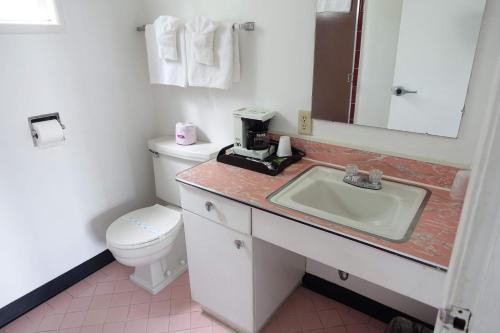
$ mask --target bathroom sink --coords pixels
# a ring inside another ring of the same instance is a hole
[[[405,242],[411,234],[429,195],[429,191],[423,188],[385,180],[381,181],[383,185],[381,190],[371,190],[356,187],[343,182],[344,171],[324,166],[315,166],[305,172],[271,195],[268,199],[271,203],[324,219],[330,222],[362,231],[381,238],[395,242]]]

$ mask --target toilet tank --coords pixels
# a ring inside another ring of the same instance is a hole
[[[176,144],[175,137],[170,136],[153,139],[148,141],[148,147],[153,155],[153,160],[155,181],[156,193],[157,197],[173,205],[180,206],[180,195],[177,183],[175,179],[177,174],[198,164],[209,160],[215,158],[222,147],[221,145],[199,141],[194,144],[185,146]]]

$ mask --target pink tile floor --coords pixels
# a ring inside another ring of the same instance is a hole
[[[190,298],[189,277],[186,273],[176,279],[173,283],[158,294],[153,296],[133,285],[128,278],[133,269],[114,262],[63,292],[1,329],[0,333],[24,333],[47,332],[70,333],[158,333],[167,332],[190,333],[212,333],[235,332],[220,322],[203,313],[199,305]],[[387,328],[385,324],[360,312],[303,288],[298,288],[278,311],[263,332],[268,333],[292,333],[296,332],[327,333],[382,333]]]

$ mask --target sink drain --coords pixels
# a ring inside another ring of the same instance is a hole
[[[349,277],[349,273],[346,272],[341,270],[338,270],[338,273],[339,277],[342,281],[346,281]]]

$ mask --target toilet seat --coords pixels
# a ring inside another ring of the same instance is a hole
[[[169,237],[174,240],[178,230],[182,225],[181,221],[182,217],[180,212],[171,208],[156,204],[156,205],[136,210],[124,215],[113,222],[106,231],[106,238],[108,245],[116,249],[134,249],[152,246],[159,242],[166,243]]]

